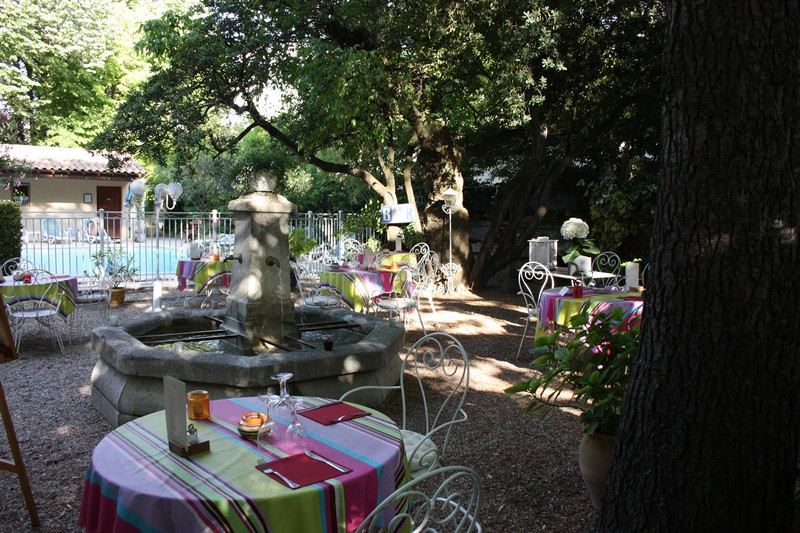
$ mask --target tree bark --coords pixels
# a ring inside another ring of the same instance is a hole
[[[642,340],[625,407],[597,531],[790,531],[792,526],[800,421],[800,340],[795,316],[800,288],[798,252],[800,140],[800,7],[797,2],[671,2],[664,64],[662,174],[651,249],[652,269],[645,300]]]

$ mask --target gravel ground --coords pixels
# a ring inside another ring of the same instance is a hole
[[[452,334],[462,342],[471,360],[470,388],[467,405],[469,420],[455,431],[447,463],[469,465],[481,475],[483,492],[480,520],[486,532],[588,531],[593,520],[592,508],[578,471],[577,454],[581,434],[575,409],[552,410],[546,418],[522,416],[522,404],[502,392],[509,385],[528,378],[530,357],[523,355],[515,361],[524,315],[519,297],[499,291],[484,291],[436,299],[438,313],[434,316],[423,301],[423,317],[429,332],[434,329]],[[90,405],[91,373],[98,356],[91,349],[88,332],[74,337],[63,356],[53,349],[48,338],[24,337],[19,360],[0,365],[0,378],[6,395],[42,524],[41,528],[32,529],[15,474],[0,470],[0,482],[5,496],[0,501],[0,533],[13,533],[29,531],[58,532],[83,531],[77,525],[84,477],[93,448],[112,428]],[[125,306],[111,311],[123,319],[150,309],[150,292],[129,293]],[[164,296],[164,307],[182,307],[184,294],[170,289]],[[408,346],[421,336],[418,319],[411,317],[407,339]],[[98,313],[84,312],[84,333],[100,324]],[[5,433],[0,430],[0,458],[11,459]],[[386,407],[387,414],[396,415],[399,402],[393,396]],[[189,304],[198,306],[199,298]]]

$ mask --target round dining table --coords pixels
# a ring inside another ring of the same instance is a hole
[[[618,290],[614,287],[582,287],[580,296],[574,296],[570,288],[564,287],[542,290],[539,307],[540,313],[537,330],[553,325],[568,326],[572,317],[584,310],[589,310],[590,314],[603,313],[608,314],[615,308],[623,308],[623,322],[634,324],[640,319],[643,311],[643,304],[642,293],[637,291],[624,291]]]
[[[376,410],[360,406],[368,415],[327,425],[299,415],[308,436],[307,448],[348,472],[333,471],[333,477],[293,489],[255,467],[260,463],[274,461],[285,457],[308,460],[304,453],[287,454],[278,446],[262,448],[253,440],[240,436],[236,425],[246,413],[266,411],[264,405],[257,397],[212,400],[210,419],[193,420],[199,439],[210,441],[210,451],[184,457],[171,452],[166,437],[165,412],[161,411],[137,419],[115,429],[100,442],[93,452],[85,480],[79,522],[88,532],[177,531],[189,533],[198,531],[343,532],[354,530],[379,503],[408,480],[402,437],[396,424]],[[303,409],[341,403],[315,397],[300,397]],[[284,429],[291,421],[277,413],[274,420]]]

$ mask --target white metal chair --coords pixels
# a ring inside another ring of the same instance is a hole
[[[463,289],[463,285],[455,286],[455,279],[462,269],[461,265],[454,263],[447,263],[438,268],[443,280],[437,284],[437,291],[441,294],[450,294]]]
[[[593,258],[592,262],[591,285],[617,285],[620,273],[621,265],[621,261],[618,255],[613,252],[603,252]]]
[[[84,315],[89,307],[93,307],[99,309],[103,325],[107,324],[111,303],[111,296],[110,285],[106,276],[100,275],[87,276],[78,284],[78,292],[75,296],[75,309],[69,317],[69,325],[73,335],[77,335],[82,328],[85,322]]]
[[[358,254],[362,254],[365,248],[364,244],[353,238],[343,238],[340,244],[340,261],[347,264],[354,263]]]
[[[342,395],[341,400],[363,391],[400,391],[402,404],[401,432],[403,436],[409,471],[413,479],[441,466],[446,458],[447,447],[454,425],[468,421],[467,413],[463,408],[469,386],[469,359],[461,343],[453,336],[439,331],[422,337],[407,352],[401,368],[399,386],[370,386],[358,387]],[[436,383],[426,384],[429,380]]]
[[[296,272],[297,287],[303,306],[301,313],[304,322],[305,316],[305,307],[311,307],[325,309],[330,309],[340,306],[342,302],[342,295],[340,291],[334,287],[321,287],[317,284],[308,284],[307,280],[303,280]]]
[[[58,347],[61,353],[65,354],[62,338],[54,318],[59,317],[61,302],[64,296],[64,292],[53,275],[49,272],[41,269],[33,269],[25,271],[30,277],[30,285],[37,285],[36,294],[31,294],[27,283],[19,282],[12,284],[9,293],[3,293],[3,297],[6,313],[9,319],[17,350],[19,350],[26,322],[34,322],[38,324],[40,334],[45,329],[49,330],[54,347]]]
[[[378,292],[372,295],[371,303],[376,316],[379,311],[384,311],[388,313],[391,324],[395,314],[403,317],[403,324],[405,325],[408,312],[413,310],[417,313],[423,333],[426,334],[424,323],[421,316],[418,299],[418,295],[415,295],[416,287],[414,286],[411,271],[407,266],[398,270],[393,279],[393,286],[391,290]]]
[[[541,295],[544,289],[554,287],[554,279],[552,274],[546,266],[540,263],[531,261],[526,263],[520,268],[518,276],[519,288],[518,294],[523,296],[526,308],[525,326],[516,357],[518,359],[525,341],[527,330],[530,323],[538,320],[540,315],[540,310],[539,303],[541,299]]]
[[[437,533],[441,531],[470,533],[483,531],[477,519],[481,504],[481,481],[477,474],[469,468],[462,466],[449,466],[432,470],[402,486],[386,498],[370,513],[356,530],[356,533],[396,531],[406,530],[414,532]],[[387,511],[395,512],[390,520],[385,519]]]
[[[411,274],[413,282],[414,295],[418,302],[423,296],[427,299],[431,309],[432,313],[436,313],[433,296],[436,291],[436,286],[435,278],[438,267],[435,263],[437,259],[434,253],[429,251],[418,256],[417,263],[413,268]]]
[[[6,260],[0,267],[0,275],[5,276],[11,276],[16,272],[20,272],[34,270],[38,268],[35,264],[28,260],[20,257],[17,257]]]

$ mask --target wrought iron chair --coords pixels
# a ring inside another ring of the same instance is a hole
[[[481,505],[481,481],[477,474],[469,468],[462,466],[449,466],[433,470],[407,483],[388,496],[370,513],[356,530],[356,533],[396,531],[407,530],[415,532],[428,532],[450,531],[470,533],[483,531],[477,518]],[[384,516],[387,511],[394,511],[394,517],[387,523]]]
[[[345,264],[351,264],[351,266],[355,266],[356,259],[357,255],[363,253],[365,248],[364,244],[353,238],[345,238],[341,240],[340,249],[340,261]]]
[[[0,267],[0,275],[5,276],[11,276],[16,272],[20,272],[38,269],[38,268],[35,264],[28,260],[20,257],[17,257],[6,260]]]
[[[415,295],[416,286],[414,286],[411,271],[407,266],[398,270],[394,277],[392,289],[388,291],[384,291],[378,292],[372,295],[371,300],[372,307],[376,315],[381,311],[387,312],[391,324],[395,314],[403,316],[403,324],[405,325],[408,312],[412,310],[416,311],[423,333],[426,334],[424,323],[422,319],[418,300],[419,294]]]
[[[30,283],[16,282],[11,285],[8,293],[3,292],[3,298],[6,311],[15,340],[17,351],[19,351],[23,334],[23,328],[26,322],[37,322],[40,334],[47,328],[50,332],[53,346],[58,347],[63,356],[64,352],[62,337],[53,318],[60,317],[60,307],[64,292],[55,277],[50,272],[40,269],[33,269],[25,271],[30,277]],[[30,285],[37,285],[35,294],[30,291]]]
[[[621,261],[618,255],[613,252],[603,252],[593,258],[592,262],[591,285],[601,285],[605,286],[618,284],[618,279],[620,275]]]
[[[433,296],[436,291],[436,284],[435,277],[438,269],[437,258],[433,252],[429,251],[418,256],[417,263],[414,267],[411,274],[413,282],[414,294],[418,302],[422,297],[426,297],[431,308],[432,313],[436,313]]]
[[[403,436],[409,471],[413,479],[441,466],[446,458],[447,448],[454,426],[469,420],[464,406],[469,386],[469,359],[461,343],[453,336],[440,332],[434,332],[423,337],[410,348],[405,357],[400,372],[400,384],[395,386],[366,386],[354,388],[340,397],[341,401],[353,395],[400,390],[402,406],[401,432]]]
[[[305,280],[295,270],[295,274],[297,281],[297,287],[303,306],[301,312],[302,320],[305,321],[305,307],[312,307],[324,309],[329,309],[337,307],[341,305],[343,296],[339,290],[334,287],[320,287],[318,283],[310,284]]]
[[[418,262],[429,255],[431,252],[430,248],[428,244],[423,242],[421,242],[416,244],[411,248],[410,253],[416,256]]]
[[[462,269],[461,265],[454,263],[447,263],[438,268],[442,279],[437,285],[437,291],[440,294],[451,294],[464,289],[463,285],[455,286],[455,279],[461,271]]]
[[[552,274],[546,266],[540,263],[531,261],[526,263],[520,268],[518,276],[519,288],[518,294],[523,296],[526,308],[525,326],[516,357],[518,359],[525,341],[527,330],[531,322],[538,321],[540,314],[540,310],[539,303],[541,299],[541,295],[544,289],[554,287],[554,279]]]
[[[90,307],[94,307],[99,308],[103,324],[107,324],[111,303],[111,294],[110,285],[106,276],[94,274],[90,276],[87,272],[84,272],[85,276],[78,286],[78,292],[75,296],[75,310],[69,317],[69,325],[73,336],[77,335],[84,325],[86,309]]]

